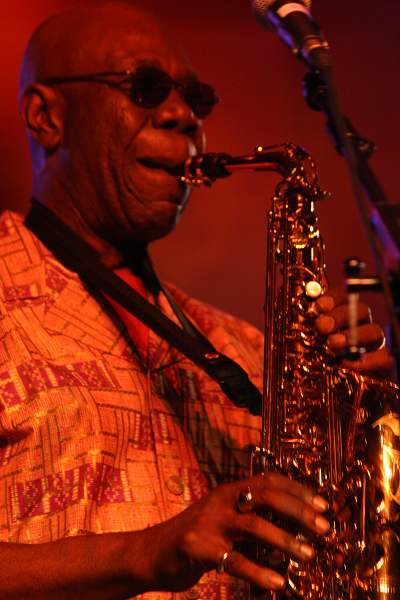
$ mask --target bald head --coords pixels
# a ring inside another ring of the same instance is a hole
[[[56,76],[69,76],[89,72],[112,70],[119,66],[124,59],[124,46],[118,42],[128,35],[147,36],[149,40],[155,35],[165,35],[160,24],[148,13],[138,5],[126,0],[106,0],[94,5],[78,6],[55,15],[43,22],[34,32],[30,39],[23,59],[20,78],[20,95],[32,83]]]
[[[107,0],[96,4],[85,4],[52,17],[39,26],[30,39],[21,71],[21,112],[27,128],[33,164],[33,195],[49,206],[66,222],[107,257],[107,264],[115,263],[113,251],[120,257],[123,248],[132,247],[132,241],[141,246],[168,233],[175,225],[188,199],[189,190],[170,170],[185,163],[188,157],[202,151],[204,144],[202,124],[194,103],[192,90],[196,77],[184,54],[166,34],[158,22],[135,3],[118,0]],[[148,83],[143,95],[153,95],[145,103],[131,92],[140,87],[133,82],[140,71],[146,74]],[[166,95],[153,102],[154,93],[161,90],[160,81],[168,83]]]

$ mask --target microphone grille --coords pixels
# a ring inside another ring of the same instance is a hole
[[[290,2],[287,0],[253,0],[252,5],[252,11],[256,18],[265,26],[267,23],[265,17],[267,11],[275,4],[280,5],[284,5]],[[305,5],[308,10],[312,10],[311,9],[312,0],[294,0],[294,2]]]

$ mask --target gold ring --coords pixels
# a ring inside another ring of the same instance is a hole
[[[241,490],[238,494],[236,500],[236,508],[239,513],[244,514],[252,512],[253,508],[253,502],[254,498],[249,485],[245,490]]]
[[[229,552],[225,551],[222,556],[219,562],[216,571],[217,569],[217,573],[221,575],[222,574],[226,572],[226,562],[228,558],[229,554]]]
[[[384,334],[383,335],[383,339],[380,345],[377,349],[377,351],[379,351],[386,347],[386,338]]]

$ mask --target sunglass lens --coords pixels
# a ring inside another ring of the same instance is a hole
[[[214,89],[208,84],[198,81],[194,81],[187,83],[184,87],[184,95],[186,103],[188,104],[198,118],[204,118],[211,113],[215,105],[219,100],[215,93]]]
[[[133,102],[145,108],[155,108],[161,104],[169,95],[173,87],[173,83],[167,73],[155,67],[144,67],[136,70],[132,78],[132,89],[131,93]]]
[[[169,95],[174,87],[178,87],[185,101],[198,118],[204,118],[210,114],[214,106],[219,100],[211,86],[205,83],[195,80],[180,84],[176,84],[167,73],[156,67],[143,67],[136,70],[132,77],[132,85],[131,96],[134,103],[145,108],[152,109],[160,105]]]

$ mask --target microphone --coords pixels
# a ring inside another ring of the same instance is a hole
[[[303,60],[312,68],[320,70],[332,66],[331,56],[329,46],[322,32],[310,13],[311,0],[253,0],[252,9],[257,19],[265,26],[270,29],[275,29],[282,40],[299,58]]]

